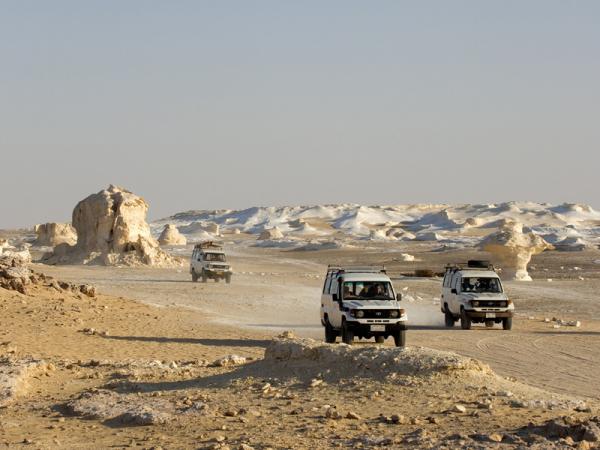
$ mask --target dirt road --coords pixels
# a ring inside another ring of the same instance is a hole
[[[444,328],[436,299],[439,295],[439,282],[434,279],[394,279],[396,289],[405,293],[405,307],[408,311],[411,327],[408,344],[453,351],[485,361],[498,373],[555,392],[600,399],[600,392],[597,387],[600,371],[600,309],[594,294],[600,287],[599,280],[588,280],[584,283],[571,281],[520,283],[506,283],[506,289],[515,300],[519,313],[512,331],[506,332],[498,328],[488,329],[477,327],[470,331]],[[94,283],[103,293],[126,297],[157,306],[178,306],[201,311],[211,322],[237,326],[263,333],[267,331],[276,334],[283,330],[292,330],[300,336],[320,338],[322,331],[319,321],[319,302],[324,266],[303,256],[302,260],[293,258],[293,254],[269,250],[249,248],[232,255],[231,260],[236,273],[231,286],[224,283],[192,283],[186,267],[179,270],[172,269],[122,268],[68,266],[56,267],[40,266],[39,270],[66,280]],[[555,316],[565,319],[579,319],[584,323],[581,328],[553,328],[552,324],[544,323],[543,318]]]

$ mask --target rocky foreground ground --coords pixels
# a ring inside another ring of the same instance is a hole
[[[327,345],[285,333],[278,337],[206,323],[201,313],[177,308],[159,308],[96,292],[92,287],[69,284],[29,271],[29,281],[0,288],[0,448],[221,448],[259,449],[355,447],[422,448],[595,448],[600,440],[597,402],[554,394],[496,375],[488,366],[476,360],[443,351],[417,347],[401,349],[371,345]]]

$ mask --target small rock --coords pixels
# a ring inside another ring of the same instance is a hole
[[[395,424],[406,424],[407,421],[405,416],[397,414],[393,414],[390,419],[391,422]]]
[[[460,404],[455,404],[450,411],[460,413],[464,413],[467,411],[466,407]]]
[[[498,433],[493,433],[489,435],[488,434],[488,439],[493,442],[502,442],[503,438],[503,436]]]
[[[318,379],[314,378],[316,379],[312,379],[310,383],[310,387],[313,388],[318,386],[322,384],[323,382],[323,380],[322,379]]]
[[[278,336],[278,338],[283,339],[293,339],[296,337],[294,333],[291,331],[288,330],[283,332]]]
[[[350,411],[349,411],[346,416],[347,419],[358,420],[362,419],[361,418],[357,413]]]

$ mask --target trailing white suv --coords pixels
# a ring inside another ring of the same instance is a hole
[[[232,272],[231,266],[227,263],[225,254],[221,244],[210,241],[206,241],[195,245],[190,262],[190,272],[192,277],[192,281],[197,282],[199,278],[205,283],[209,278],[214,279],[216,283],[225,278],[227,284],[231,282]]]
[[[445,317],[445,323],[447,327],[453,327],[456,321],[460,320],[462,329],[471,329],[471,323],[484,323],[486,327],[492,327],[497,323],[502,323],[503,329],[508,330],[512,329],[512,320],[514,313],[514,305],[505,293],[500,279],[493,266],[486,261],[471,260],[466,264],[447,265],[443,282],[441,300],[441,310]]]
[[[322,293],[320,314],[321,322],[325,329],[325,341],[329,343],[335,343],[339,334],[344,343],[351,345],[355,337],[369,339],[374,337],[377,343],[383,343],[386,338],[393,337],[397,347],[404,347],[406,342],[407,316],[404,309],[400,308],[401,293],[396,296],[391,281],[384,268],[362,267],[339,267],[329,265]]]

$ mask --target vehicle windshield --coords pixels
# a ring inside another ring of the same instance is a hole
[[[461,289],[462,292],[487,293],[501,293],[502,290],[499,278],[495,277],[470,277],[468,278],[462,278]]]
[[[221,253],[205,253],[204,256],[204,260],[207,261],[226,262],[225,255]]]
[[[378,300],[393,300],[394,298],[392,288],[390,282],[370,281],[358,281],[354,282],[344,282],[343,287],[343,299]]]

